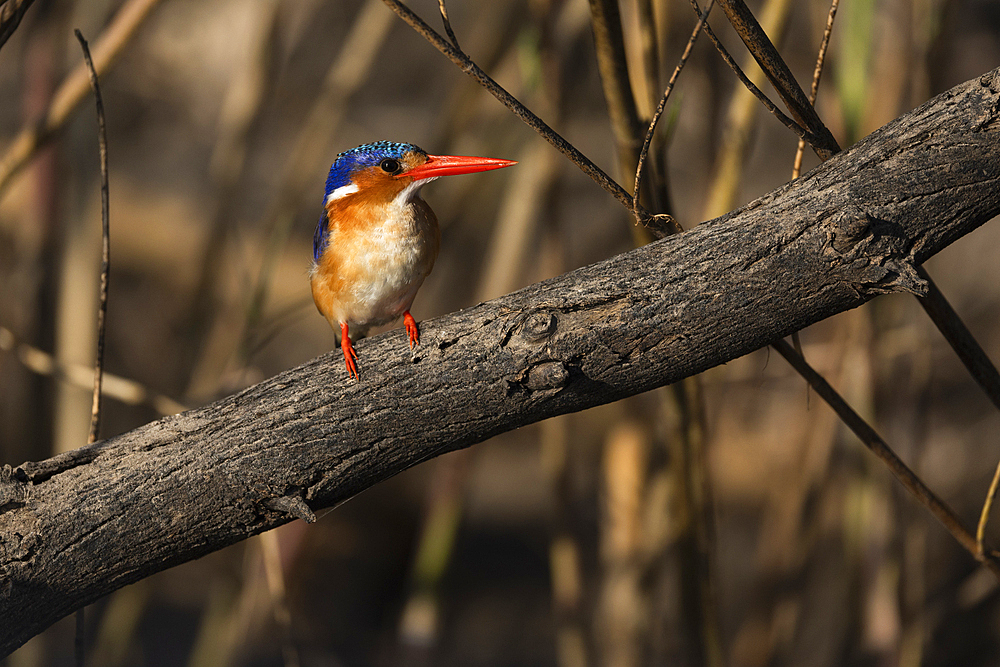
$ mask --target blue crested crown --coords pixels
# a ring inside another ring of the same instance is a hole
[[[325,196],[329,196],[337,188],[351,184],[351,174],[358,170],[377,165],[385,158],[400,159],[410,152],[426,154],[422,149],[412,144],[386,141],[380,141],[359,146],[338,154],[330,169],[325,188]]]

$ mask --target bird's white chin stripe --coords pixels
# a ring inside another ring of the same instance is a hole
[[[348,195],[356,193],[360,190],[357,184],[352,183],[347,185],[341,186],[333,190],[326,198],[325,203],[328,204],[332,201],[340,199]]]
[[[408,203],[418,195],[421,188],[425,185],[437,179],[439,177],[430,177],[428,178],[414,180],[408,185],[396,196],[395,203],[400,205],[404,205]]]

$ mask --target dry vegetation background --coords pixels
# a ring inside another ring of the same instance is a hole
[[[1000,665],[1000,592],[995,581],[912,501],[781,358],[764,350],[703,374],[704,447],[691,453],[677,450],[665,390],[516,431],[415,468],[331,511],[310,527],[300,522],[137,583],[88,608],[86,636],[93,665],[673,665]],[[102,82],[110,145],[112,272],[106,371],[134,384],[107,379],[103,438],[188,406],[200,405],[332,349],[335,336],[310,301],[307,272],[326,171],[336,152],[377,139],[411,141],[434,153],[479,154],[519,160],[513,170],[439,181],[423,192],[443,223],[442,256],[413,307],[419,321],[631,248],[633,230],[623,209],[376,0],[161,0],[153,8]],[[14,465],[82,445],[87,440],[100,244],[98,160],[93,107],[88,97],[56,138],[0,192],[0,461]],[[803,331],[804,354],[968,523],[974,524],[1000,452],[1000,419],[911,296],[894,294]],[[1000,4],[990,0],[843,0],[817,107],[843,147],[935,94],[1000,65]],[[595,60],[588,5],[582,0],[454,0],[448,9],[462,47],[495,78],[611,174],[618,162]],[[732,74],[703,38],[678,84],[669,118],[668,177],[675,215],[685,228],[742,204],[789,180],[797,140],[755,104],[747,105]],[[36,0],[15,36],[0,51],[0,160],[23,125],[39,119],[66,73],[82,59],[71,29],[78,26],[93,43],[126,3],[116,0]],[[1000,230],[993,223],[954,244],[926,267],[991,356],[1000,360]],[[694,24],[685,0],[656,0],[659,84],[642,65],[637,3],[621,0],[637,105],[647,117]],[[770,34],[807,89],[829,4],[827,0],[750,2],[758,17],[786,17]],[[67,618],[6,659],[10,667],[71,664],[73,622]],[[704,495],[683,493],[682,455],[704,463]],[[719,12],[711,22],[742,63],[744,51]],[[692,524],[709,537],[709,559],[691,551]],[[417,0],[410,5],[432,25],[439,25],[436,2]],[[711,573],[711,595],[697,594],[699,562]],[[65,377],[36,373],[51,362],[37,351],[54,354]],[[725,159],[738,167],[720,178]]]

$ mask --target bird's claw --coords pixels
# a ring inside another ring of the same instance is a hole
[[[404,314],[404,324],[406,332],[408,336],[409,344],[412,351],[415,345],[419,344],[419,330],[416,322],[408,310]]]
[[[342,331],[341,345],[345,360],[346,366],[349,376],[358,382],[359,376],[356,364],[358,357],[353,347],[348,331],[348,325],[345,323],[341,323],[341,333]]]
[[[359,380],[359,375],[357,369],[356,362],[358,358],[356,353],[348,338],[346,345],[342,345],[346,366],[349,375],[355,380]]]

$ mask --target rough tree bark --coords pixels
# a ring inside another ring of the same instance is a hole
[[[419,462],[545,418],[590,407],[671,383],[762,347],[778,338],[892,290],[919,293],[925,288],[914,267],[1000,212],[1000,69],[948,91],[888,125],[806,175],[736,211],[684,233],[459,312],[423,323],[421,343],[412,361],[401,329],[359,343],[361,381],[349,382],[336,350],[211,405],[161,420],[74,452],[0,471],[0,655],[5,655],[59,618],[124,585],[298,518],[312,520],[314,510],[335,504]]]

